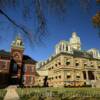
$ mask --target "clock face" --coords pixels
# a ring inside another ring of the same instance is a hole
[[[20,61],[21,57],[21,56],[19,52],[15,52],[14,51],[13,56],[15,59],[19,59]]]

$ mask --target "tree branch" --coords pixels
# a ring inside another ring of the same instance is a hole
[[[18,24],[8,16],[5,12],[0,9],[0,13],[6,18],[9,20],[7,21],[9,21],[14,25],[23,31],[23,32],[28,34],[28,31],[25,30],[23,26],[22,28],[22,26]]]

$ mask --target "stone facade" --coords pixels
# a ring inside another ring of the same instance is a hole
[[[53,87],[59,87],[76,86],[93,85],[98,81],[96,80],[100,80],[100,56],[99,52],[97,51],[99,53],[93,53],[96,52],[96,49],[94,50],[84,51],[81,50],[81,43],[80,39],[75,32],[73,34],[72,32],[72,37],[69,42],[64,40],[57,44],[55,48],[55,53],[47,60],[43,62],[38,63],[39,68],[38,66],[37,73],[39,74],[35,80],[35,85],[40,86],[44,86],[45,81],[46,82],[48,86]],[[47,80],[44,81],[45,77],[47,77]],[[46,73],[48,73],[43,75],[42,73]],[[95,54],[95,58],[94,55]],[[40,71],[41,73],[39,73]]]

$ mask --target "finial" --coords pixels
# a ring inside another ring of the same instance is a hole
[[[21,37],[21,33],[18,33],[18,36]]]
[[[19,32],[16,37],[16,39],[21,39],[21,34]]]

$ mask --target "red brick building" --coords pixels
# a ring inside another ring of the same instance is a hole
[[[24,52],[24,45],[22,39],[20,37],[16,37],[15,41],[12,42],[11,47],[11,51],[9,52],[7,52],[3,50],[0,51],[0,87],[3,87],[9,85],[17,85],[32,86],[34,85],[35,77],[35,73],[36,61],[32,59],[32,58],[28,56],[23,54]]]

